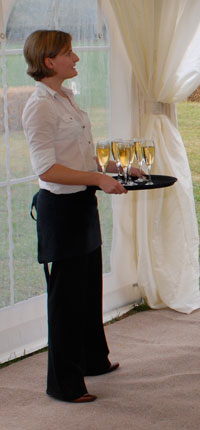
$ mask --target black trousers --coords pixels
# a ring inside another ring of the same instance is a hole
[[[102,317],[102,267],[101,246],[94,251],[87,255],[69,258],[64,261],[52,262],[52,266],[48,288],[48,316],[49,338],[48,363],[47,386],[47,393],[63,400],[72,400],[84,394],[87,390],[84,379],[85,375],[105,370],[109,367],[110,363],[108,359],[109,350],[107,344],[104,331]]]

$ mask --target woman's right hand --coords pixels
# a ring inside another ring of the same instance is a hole
[[[97,186],[102,189],[105,193],[112,194],[118,194],[127,193],[127,190],[116,180],[111,177],[111,176],[96,172],[92,172],[78,171],[56,163],[47,170],[47,171],[39,176],[42,181],[48,182],[52,182],[57,184],[70,185],[76,185]]]
[[[122,184],[108,175],[99,174],[99,181],[98,185],[105,193],[112,194],[121,194],[125,193],[125,195],[128,191],[124,188]]]

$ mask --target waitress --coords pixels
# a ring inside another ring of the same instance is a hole
[[[119,363],[111,364],[108,358],[109,351],[104,332],[102,317],[102,275],[101,236],[96,198],[94,188],[89,186],[97,186],[107,193],[120,194],[128,192],[125,188],[110,176],[99,173],[95,155],[90,123],[87,114],[79,108],[74,99],[72,91],[62,86],[63,80],[73,78],[77,75],[76,64],[79,60],[78,56],[73,52],[70,34],[54,30],[38,30],[31,34],[25,42],[24,55],[28,65],[27,74],[37,81],[35,90],[25,106],[22,119],[24,130],[30,149],[30,156],[34,172],[38,175],[40,188],[37,205],[38,262],[43,264],[52,263],[48,286],[48,355],[47,394],[61,400],[79,403],[94,401],[96,396],[88,393],[84,378],[88,375],[97,375],[110,372],[118,368]],[[108,171],[116,172],[115,163],[111,161],[108,166]],[[138,174],[137,168],[134,173]]]

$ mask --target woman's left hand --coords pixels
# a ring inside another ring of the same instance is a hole
[[[133,167],[131,167],[131,175],[133,176],[135,176],[139,177],[140,176],[140,172],[139,168]],[[146,174],[142,169],[142,174],[146,175]]]

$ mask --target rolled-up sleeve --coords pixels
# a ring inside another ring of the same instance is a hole
[[[35,174],[40,175],[47,171],[52,165],[56,163],[55,145],[56,133],[56,126],[55,115],[51,105],[48,99],[39,99],[37,98],[31,102],[31,105],[27,104],[23,113],[22,120],[24,131],[25,134],[30,147],[30,151],[32,167]]]

